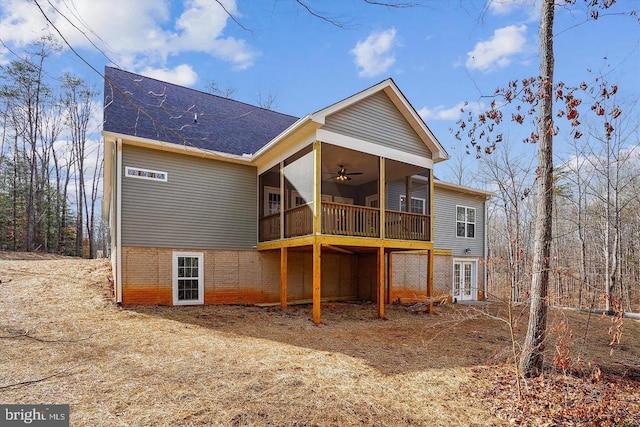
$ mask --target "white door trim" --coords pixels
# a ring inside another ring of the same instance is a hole
[[[477,273],[478,263],[477,259],[463,258],[454,258],[452,265],[452,298],[457,301],[472,300],[477,300],[478,296]],[[469,283],[468,287],[465,286],[465,274],[468,270],[470,274]],[[457,264],[461,266],[458,281],[456,284],[456,266]]]

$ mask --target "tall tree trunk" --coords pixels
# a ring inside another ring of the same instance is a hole
[[[12,250],[17,252],[18,246],[17,244],[18,240],[18,174],[18,134],[16,133],[14,137],[14,141],[13,164],[14,167],[12,179]]]
[[[538,376],[542,372],[544,358],[543,353],[545,345],[548,302],[549,273],[552,235],[553,195],[553,138],[554,134],[553,113],[553,100],[554,64],[553,41],[554,0],[544,0],[542,4],[542,13],[540,31],[540,108],[538,130],[540,139],[538,155],[539,164],[537,180],[538,194],[536,204],[535,236],[534,251],[532,266],[531,301],[528,327],[520,362],[521,372],[526,377]]]
[[[93,174],[92,185],[90,210],[87,211],[88,220],[88,224],[89,248],[90,258],[95,259],[97,247],[96,244],[96,236],[97,232],[95,224],[95,215],[97,198],[99,193],[100,176],[104,165],[104,157],[102,154],[99,146],[96,153],[97,159]],[[85,202],[88,209],[89,204]]]

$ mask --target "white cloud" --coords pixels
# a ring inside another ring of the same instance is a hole
[[[513,57],[524,51],[527,43],[526,36],[526,31],[527,27],[524,25],[513,25],[495,30],[493,35],[489,40],[478,42],[475,46],[473,51],[467,53],[466,67],[470,69],[474,69],[486,72],[505,67],[511,63]]]
[[[45,2],[40,3],[49,18],[74,48],[94,49],[88,37],[106,53],[112,61],[121,66],[142,63],[163,66],[168,56],[189,52],[204,53],[231,63],[235,67],[243,69],[252,65],[256,54],[247,46],[246,41],[223,36],[230,17],[216,1],[198,0],[185,0],[182,14],[172,21],[168,2],[155,0],[76,0],[72,2],[65,0],[52,0],[51,3],[59,12]],[[0,0],[0,31],[4,42],[21,47],[36,41],[49,25],[35,4],[21,0]],[[224,0],[224,5],[229,12],[237,16],[236,0]]]
[[[511,13],[518,8],[522,7],[523,0],[488,0],[487,8],[491,13],[502,16],[507,15]]]
[[[188,7],[175,23],[179,36],[172,39],[169,48],[173,50],[186,50],[206,52],[232,63],[239,69],[245,69],[253,65],[255,54],[246,45],[245,41],[236,39],[232,37],[222,37],[229,15],[215,2],[208,0],[191,0],[185,3]],[[225,7],[227,11],[235,16],[239,16],[235,1],[225,1]]]
[[[541,0],[488,0],[487,8],[493,15],[504,16],[522,12],[527,15],[528,21],[534,21],[538,19],[540,15],[540,4]]]
[[[395,63],[395,57],[392,50],[397,44],[396,39],[397,31],[393,27],[387,30],[379,32],[375,32],[370,35],[363,41],[358,43],[350,52],[355,58],[355,62],[359,69],[359,77],[373,77],[386,72]]]
[[[483,103],[469,103],[461,102],[452,107],[448,108],[441,105],[432,108],[424,107],[418,110],[418,114],[426,121],[433,120],[447,120],[454,121],[459,119],[463,116],[462,108],[465,112],[468,111],[479,112],[485,110],[485,107]]]
[[[147,67],[141,70],[140,69],[140,74],[159,80],[168,82],[183,86],[192,86],[197,80],[197,74],[190,65],[185,64],[181,64],[172,69]]]

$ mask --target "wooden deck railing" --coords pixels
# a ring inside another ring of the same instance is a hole
[[[313,206],[312,202],[289,209],[285,211],[285,237],[292,237],[308,235],[313,233],[313,213],[312,208]]]
[[[393,239],[411,240],[430,241],[430,216],[422,214],[387,210],[385,213],[385,232],[386,238]]]
[[[342,235],[366,237],[379,237],[380,232],[379,221],[379,209],[353,205],[348,205],[329,202],[322,202],[322,234]]]
[[[322,202],[321,208],[322,216],[322,233],[326,234],[377,238],[380,237],[380,216],[379,209],[355,205],[351,205],[329,202]],[[394,239],[427,241],[431,240],[431,219],[429,215],[387,210],[385,214],[385,238]],[[285,211],[285,238],[300,236],[313,234],[313,205],[309,203]],[[259,238],[261,242],[280,239],[280,214],[276,213],[259,219]]]
[[[280,238],[280,213],[276,213],[260,218],[259,221],[259,241],[263,242],[266,241],[276,240]]]

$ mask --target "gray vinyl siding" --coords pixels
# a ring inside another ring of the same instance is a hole
[[[369,97],[364,99],[352,106],[327,117],[325,122],[324,129],[377,144],[387,148],[391,148],[431,159],[433,155],[385,93],[379,92]]]
[[[255,167],[247,166],[173,153],[169,153],[124,145],[123,150],[122,191],[121,209],[122,221],[122,245],[129,246],[216,249],[252,249],[257,243],[256,179],[257,172]],[[167,172],[168,182],[161,182],[124,176],[125,167],[132,167]]]
[[[450,249],[453,256],[473,256],[484,257],[485,208],[484,210],[485,200],[483,197],[478,197],[438,187],[435,187],[434,192],[435,197],[434,202],[435,220],[435,238],[434,242],[437,249]],[[456,236],[456,206],[462,206],[476,208],[475,238],[462,238]],[[465,248],[469,248],[471,252],[465,253]]]
[[[404,196],[406,192],[406,185],[404,180],[397,180],[387,183],[386,206],[387,209],[395,211],[400,211],[400,196]],[[428,214],[429,208],[429,200],[427,200],[427,192],[424,187],[419,189],[413,189],[412,192],[411,197],[425,199],[425,213]]]
[[[400,195],[404,194],[406,189],[404,181],[395,181],[393,182],[389,182],[386,187],[387,191],[386,198],[386,208],[390,210],[396,211],[400,211]]]

